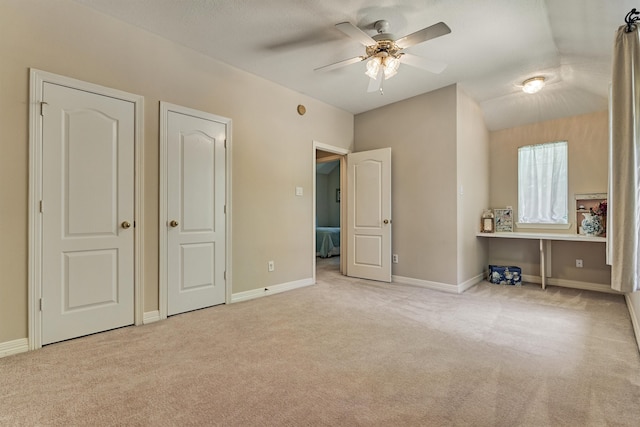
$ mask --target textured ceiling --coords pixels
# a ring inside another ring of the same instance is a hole
[[[456,83],[481,105],[489,129],[493,130],[606,109],[614,33],[635,4],[629,0],[341,0],[73,0],[77,2],[191,48],[220,61],[356,114]],[[328,72],[314,72],[315,68],[364,54],[364,47],[336,29],[334,24],[349,21],[373,36],[373,22],[382,19],[390,22],[390,32],[400,37],[442,21],[451,28],[452,33],[406,49],[408,53],[447,63],[447,68],[440,74],[434,74],[403,64],[395,77],[384,82],[384,95],[367,93],[368,77],[364,76],[365,64],[361,62]],[[543,92],[527,96],[520,89],[521,81],[536,75],[546,76],[548,83]]]

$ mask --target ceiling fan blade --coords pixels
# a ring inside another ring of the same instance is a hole
[[[381,89],[383,80],[384,80],[383,71],[382,66],[379,70],[377,75],[375,79],[370,78],[369,80],[369,84],[367,90],[369,93],[378,91]]]
[[[365,46],[375,45],[376,41],[360,29],[354,25],[349,22],[344,22],[335,25],[336,28],[341,31],[348,36],[357,41]]]
[[[331,64],[314,69],[314,71],[329,71],[349,65],[364,60],[365,58],[358,56],[360,57],[356,57],[344,60]]]
[[[451,29],[443,22],[438,23],[401,38],[395,41],[396,45],[402,49],[407,48],[426,41],[432,39],[451,33]]]
[[[410,54],[408,53],[403,53],[401,60],[401,64],[402,63],[418,68],[437,74],[441,73],[448,66],[445,63]]]

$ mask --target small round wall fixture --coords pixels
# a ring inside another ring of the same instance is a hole
[[[306,113],[306,107],[303,105],[301,104],[297,106],[297,110],[298,114],[302,116],[303,115]]]
[[[524,81],[522,89],[525,93],[532,94],[539,92],[543,88],[545,84],[545,78],[541,76],[537,76]]]

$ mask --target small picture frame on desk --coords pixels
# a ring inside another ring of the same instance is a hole
[[[513,232],[513,209],[506,208],[504,209],[494,209],[495,221],[495,232]]]
[[[488,209],[483,212],[481,220],[481,230],[479,230],[483,233],[492,233],[495,231],[494,220],[494,216],[493,212],[489,209]]]

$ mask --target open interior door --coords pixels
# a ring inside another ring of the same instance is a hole
[[[352,153],[347,156],[347,249],[348,253],[347,270],[348,276],[387,282],[391,282],[391,147],[364,152]]]

